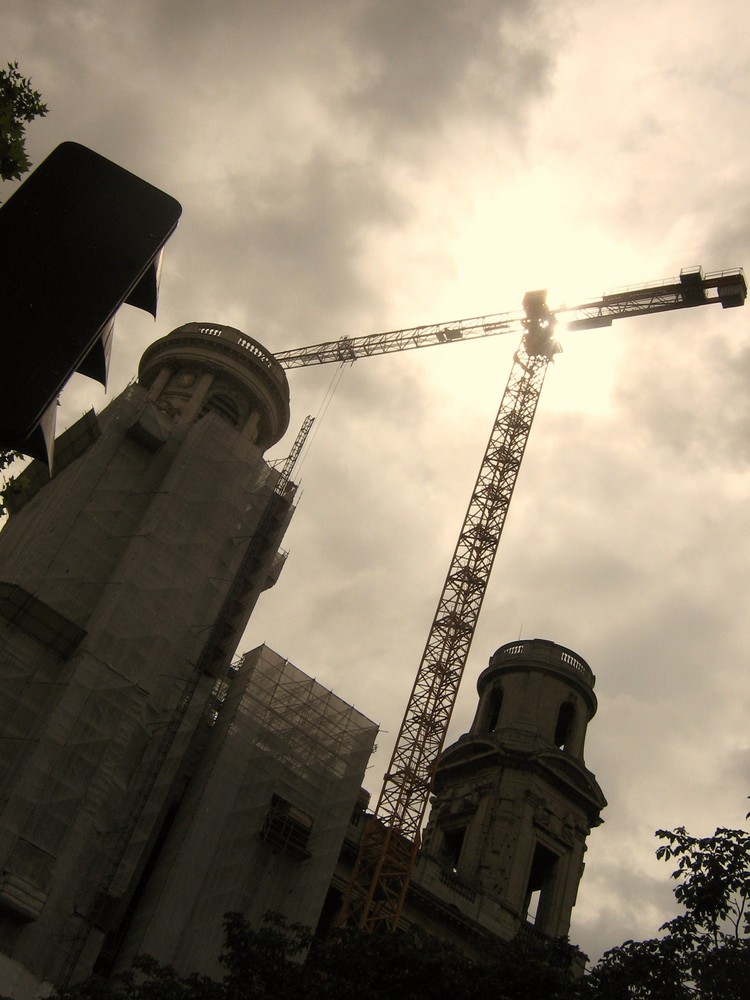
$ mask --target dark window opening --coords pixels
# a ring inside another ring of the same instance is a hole
[[[2,618],[53,651],[63,659],[67,659],[75,650],[86,635],[85,631],[17,584],[4,582],[0,582],[0,618]]]
[[[442,860],[453,872],[457,871],[458,866],[465,838],[467,827],[454,827],[443,829],[442,833],[443,837],[443,845],[441,854]]]
[[[497,687],[492,689],[489,694],[487,699],[486,720],[486,731],[493,733],[497,728],[499,721],[503,699],[503,692],[501,688]]]
[[[314,935],[317,940],[326,940],[332,930],[338,925],[343,905],[343,892],[332,887],[329,889],[325,899]]]
[[[277,847],[298,860],[307,859],[312,857],[308,847],[313,825],[312,817],[302,811],[283,798],[274,794],[260,834],[261,839]]]
[[[541,931],[545,932],[545,925],[548,921],[550,902],[550,891],[554,878],[558,856],[542,845],[538,843],[535,848],[526,894],[524,906],[524,917]]]
[[[564,750],[572,736],[576,717],[576,712],[575,707],[572,702],[565,702],[560,707],[557,720],[554,737],[554,742],[557,747]]]
[[[240,416],[239,409],[235,402],[228,396],[220,393],[211,396],[205,401],[201,409],[200,416],[204,416],[210,412],[214,412],[233,426],[238,426],[240,422]]]

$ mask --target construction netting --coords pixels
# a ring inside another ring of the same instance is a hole
[[[324,783],[343,778],[354,769],[364,770],[372,748],[374,724],[361,713],[266,646],[260,646],[243,657],[242,666],[251,673],[233,725],[252,728],[255,745],[311,784]]]
[[[182,804],[133,922],[122,958],[144,950],[181,968],[198,968],[211,974],[221,948],[223,914],[233,909],[258,922],[268,909],[286,914],[287,919],[313,927],[319,916],[378,730],[370,719],[264,645],[241,658],[228,681],[217,681],[203,718],[209,733],[198,769]]]

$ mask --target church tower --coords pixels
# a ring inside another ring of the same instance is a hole
[[[587,834],[601,822],[600,812],[607,803],[593,775],[584,764],[584,746],[587,726],[596,711],[595,678],[589,666],[574,652],[550,641],[535,639],[506,644],[496,651],[478,681],[479,705],[470,731],[441,754],[435,777],[433,806],[422,850],[487,900],[497,900],[508,936],[529,924],[548,937],[566,936],[582,873]]]
[[[288,385],[282,368],[259,343],[231,327],[191,322],[151,345],[141,360],[139,378],[97,416],[91,411],[57,440],[54,478],[40,462],[31,464],[8,503],[12,513],[0,538],[0,992],[32,996],[38,988],[82,978],[94,967],[103,945],[120,924],[163,839],[201,745],[212,690],[227,669],[258,595],[275,582],[284,560],[278,548],[292,513],[293,487],[264,461],[264,451],[283,436],[289,421]]]

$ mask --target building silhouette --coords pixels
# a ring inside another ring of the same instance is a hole
[[[377,725],[265,645],[241,656],[228,678],[217,681],[213,701],[207,708],[208,729],[191,775],[157,854],[132,908],[132,918],[123,922],[110,941],[104,959],[125,969],[136,954],[149,953],[186,974],[196,970],[219,979],[224,974],[218,960],[223,945],[223,915],[239,911],[256,926],[269,910],[309,927],[317,923],[376,737]]]
[[[57,440],[55,477],[33,462],[6,503],[13,513],[0,535],[0,991],[22,1000],[57,985],[126,966],[134,954],[145,951],[185,972],[219,973],[222,913],[237,909],[256,921],[270,908],[323,933],[337,922],[368,803],[360,785],[377,730],[374,723],[265,646],[232,660],[259,594],[277,581],[285,557],[279,547],[293,511],[294,485],[262,456],[285,432],[290,416],[285,372],[260,344],[231,327],[191,322],[146,349],[135,382],[97,416],[91,411]],[[404,924],[416,924],[472,953],[530,930],[552,937],[567,934],[589,834],[606,802],[583,757],[586,727],[596,711],[593,673],[577,653],[538,638],[502,646],[478,681],[479,703],[472,730],[443,752],[437,765],[432,808],[404,913]]]
[[[9,504],[13,513],[0,535],[0,972],[6,993],[81,977],[94,967],[104,943],[122,920],[184,782],[184,772],[204,728],[205,708],[217,679],[224,677],[258,595],[276,580],[284,559],[278,548],[293,510],[293,487],[264,461],[263,451],[282,437],[289,420],[288,386],[283,370],[259,343],[229,327],[188,323],[150,346],[141,360],[138,383],[130,386],[97,416],[89,412],[58,440],[55,477],[33,462]]]

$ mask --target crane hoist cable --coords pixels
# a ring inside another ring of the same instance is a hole
[[[299,473],[307,460],[321,426],[340,384],[346,366],[346,362],[341,362],[331,379],[315,416],[311,420],[311,427],[314,422],[314,430],[306,442],[297,461],[297,473]]]

